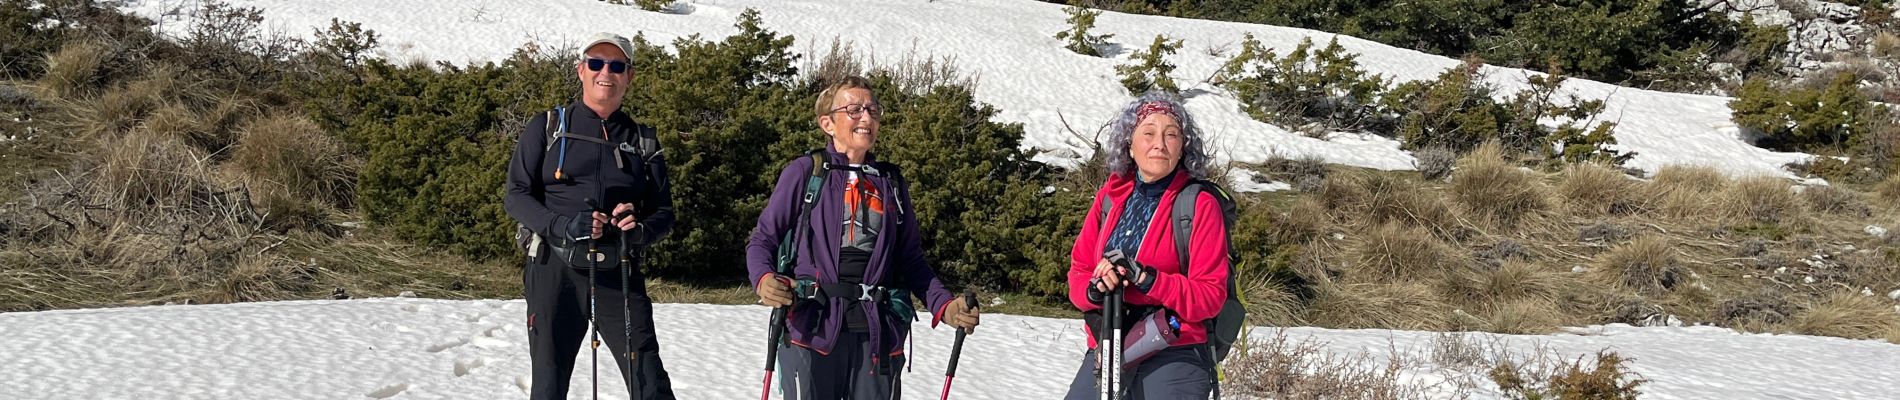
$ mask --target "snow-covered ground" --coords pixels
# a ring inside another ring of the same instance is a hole
[[[73,310],[0,314],[0,399],[512,399],[524,397],[529,382],[524,303],[519,300],[461,301],[397,298]],[[1483,339],[1521,352],[1552,351],[1570,359],[1608,349],[1633,359],[1630,369],[1653,381],[1641,387],[1647,399],[1893,399],[1900,388],[1900,345],[1822,337],[1739,334],[1719,328],[1609,326],[1577,329],[1572,333],[1543,336],[1482,335]],[[745,399],[759,395],[766,307],[662,303],[654,308],[663,354],[676,391],[681,399]],[[1079,364],[1084,346],[1079,320],[993,315],[966,342],[951,397],[959,399],[1060,399]],[[1374,363],[1394,352],[1421,354],[1431,351],[1436,332],[1294,328],[1284,330],[1291,341],[1311,339],[1338,356],[1367,354]],[[924,329],[922,323],[914,344],[914,369],[904,375],[904,398],[937,398],[953,336],[949,329]],[[602,398],[626,399],[615,368],[602,354]],[[587,350],[583,350],[570,398],[588,398]],[[1444,379],[1429,364],[1402,372],[1401,379],[1420,383]],[[1255,329],[1255,338],[1271,338],[1278,329]],[[1480,390],[1476,398],[1496,395]]]
[[[1291,157],[1314,154],[1334,163],[1390,170],[1412,168],[1413,157],[1388,138],[1339,132],[1322,141],[1251,119],[1239,110],[1235,97],[1203,82],[1236,51],[1243,34],[1252,33],[1265,45],[1285,51],[1308,37],[1321,44],[1336,37],[1369,71],[1405,80],[1430,79],[1460,61],[1325,32],[1261,25],[1110,13],[1098,17],[1097,32],[1115,34],[1113,56],[1099,59],[1070,53],[1052,34],[1067,28],[1061,5],[1024,0],[837,0],[815,1],[751,0],[697,0],[686,2],[686,14],[662,14],[595,0],[512,1],[344,0],[317,1],[227,0],[231,5],[262,8],[267,27],[293,35],[308,36],[334,18],[358,22],[382,35],[382,53],[388,58],[468,62],[500,59],[527,42],[570,47],[594,30],[643,35],[656,44],[695,34],[714,40],[736,32],[732,22],[747,7],[761,10],[767,28],[799,38],[798,48],[809,57],[828,48],[833,38],[852,43],[858,51],[886,63],[910,57],[952,57],[962,70],[980,75],[977,98],[1001,109],[1000,120],[1023,123],[1028,133],[1024,145],[1052,151],[1043,160],[1065,163],[1083,155],[1084,145],[1063,129],[1062,117],[1085,132],[1107,121],[1119,105],[1131,99],[1118,84],[1113,69],[1158,34],[1185,40],[1186,46],[1169,60],[1179,66],[1174,75],[1191,97],[1188,104],[1225,158],[1254,163],[1276,154]],[[1608,107],[1601,119],[1619,123],[1616,134],[1622,149],[1639,153],[1628,165],[1652,171],[1663,165],[1681,163],[1713,166],[1734,174],[1788,175],[1779,166],[1809,157],[1803,154],[1770,152],[1744,143],[1729,115],[1728,98],[1648,91],[1574,79],[1565,88],[1588,98],[1608,98]],[[129,10],[163,20],[164,31],[181,35],[189,25],[170,10],[196,5],[199,0],[130,0]],[[1503,96],[1521,89],[1529,71],[1487,67],[1486,72]]]

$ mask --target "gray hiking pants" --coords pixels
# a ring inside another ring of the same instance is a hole
[[[1131,400],[1141,400],[1208,399],[1213,389],[1210,360],[1207,347],[1203,343],[1169,348],[1142,362],[1132,374],[1126,372],[1121,376],[1124,383],[1124,395],[1119,397]],[[1087,352],[1065,398],[1069,400],[1089,400],[1102,398],[1097,383],[1095,350]]]
[[[906,359],[902,356],[886,356],[874,363],[872,359],[880,353],[869,348],[869,335],[845,332],[830,354],[820,354],[813,350],[795,345],[786,345],[779,350],[779,388],[785,400],[873,400],[896,399],[901,397],[900,373]]]

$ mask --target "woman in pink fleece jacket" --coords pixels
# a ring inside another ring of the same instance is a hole
[[[1135,365],[1127,365],[1118,373],[1127,399],[1207,399],[1213,388],[1213,354],[1208,345],[1204,322],[1219,313],[1225,299],[1229,271],[1223,218],[1195,218],[1191,232],[1175,232],[1170,223],[1171,204],[1191,179],[1206,177],[1209,158],[1203,149],[1204,140],[1186,109],[1171,96],[1150,93],[1125,106],[1111,125],[1107,153],[1109,176],[1095,198],[1072,250],[1068,284],[1070,301],[1086,314],[1100,315],[1104,297],[1115,288],[1123,288],[1125,326],[1157,312],[1178,327],[1178,335],[1166,348]],[[1090,399],[1099,397],[1093,321],[1084,328],[1090,332],[1089,351],[1072,384],[1067,399]],[[1222,216],[1217,200],[1204,191],[1194,202],[1196,216]],[[1187,274],[1175,246],[1175,235],[1190,235]],[[1133,261],[1131,268],[1110,264],[1104,254],[1117,250]]]

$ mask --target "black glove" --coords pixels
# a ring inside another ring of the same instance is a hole
[[[1129,282],[1140,292],[1145,294],[1153,287],[1156,271],[1151,267],[1142,265],[1131,258],[1122,256],[1120,250],[1112,250],[1103,256],[1112,264],[1116,266],[1115,271],[1123,281]]]
[[[1091,303],[1099,305],[1104,302],[1107,294],[1101,291],[1099,287],[1099,280],[1093,280],[1093,279],[1088,282],[1086,290],[1086,297]]]
[[[592,237],[592,232],[593,212],[589,211],[579,213],[571,220],[566,229],[566,239],[570,241],[576,242],[588,240]]]
[[[1133,287],[1143,294],[1147,293],[1152,287],[1155,281],[1157,272],[1154,268],[1136,263],[1132,272],[1124,270],[1124,279],[1127,279],[1133,283]]]

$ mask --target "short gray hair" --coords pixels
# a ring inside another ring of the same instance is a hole
[[[1129,152],[1133,132],[1138,122],[1138,111],[1145,103],[1160,103],[1173,109],[1177,113],[1184,140],[1182,153],[1177,168],[1186,169],[1191,176],[1198,179],[1205,179],[1211,160],[1204,149],[1204,138],[1193,118],[1177,96],[1161,92],[1149,92],[1122,107],[1115,118],[1109,125],[1109,137],[1105,151],[1108,171],[1111,175],[1120,174],[1133,176],[1136,167],[1133,159]]]

